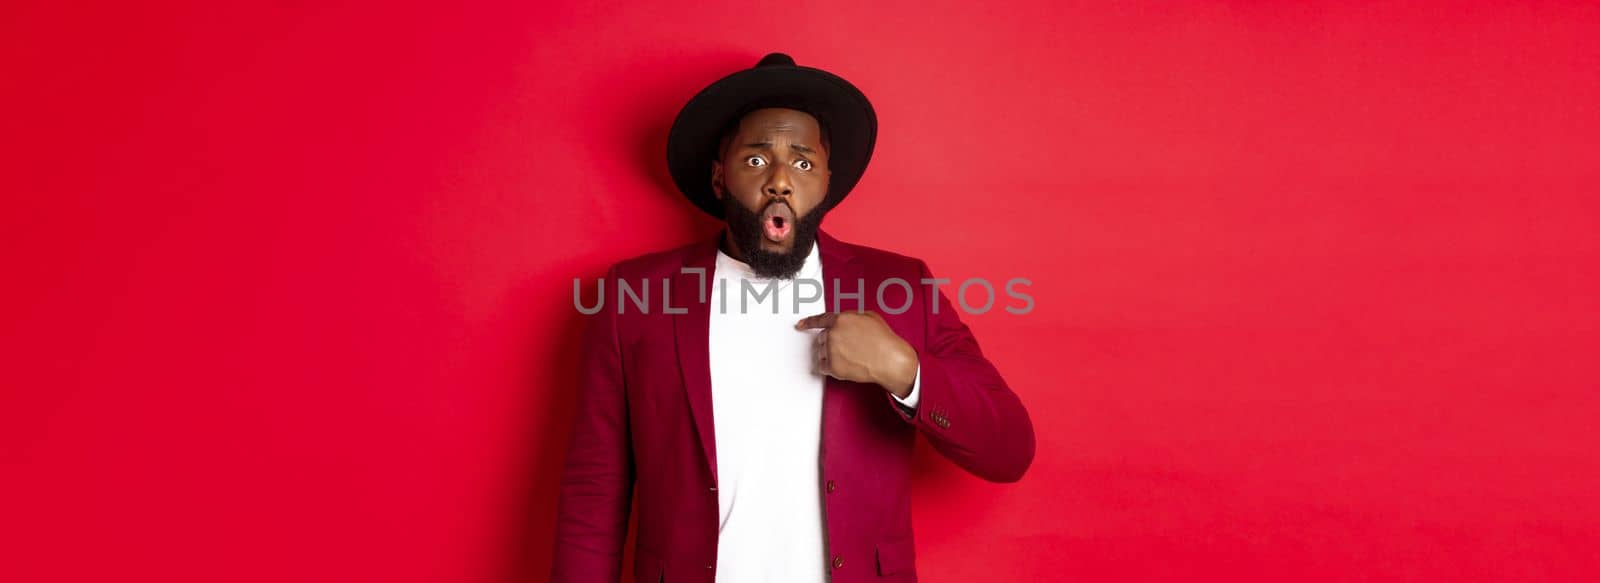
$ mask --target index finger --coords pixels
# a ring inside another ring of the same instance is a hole
[[[838,314],[833,312],[828,312],[814,315],[803,318],[796,323],[795,328],[799,330],[823,328],[830,328],[835,322]]]

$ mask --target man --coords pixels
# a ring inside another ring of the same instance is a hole
[[[874,145],[877,118],[865,96],[845,80],[777,53],[704,89],[682,109],[670,133],[668,159],[676,184],[699,208],[724,219],[728,228],[698,244],[623,261],[612,267],[602,284],[639,290],[653,284],[665,296],[657,306],[616,303],[592,315],[582,348],[583,377],[561,492],[553,578],[558,581],[617,581],[634,489],[639,509],[634,571],[637,581],[795,582],[916,581],[909,489],[912,451],[919,430],[938,452],[980,478],[1003,483],[1020,479],[1035,454],[1033,428],[1024,407],[980,349],[922,260],[839,241],[819,229],[823,216],[841,201],[862,175]]]

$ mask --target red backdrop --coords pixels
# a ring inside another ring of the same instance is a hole
[[[701,3],[677,7],[584,2],[414,6],[306,2],[144,7],[29,2],[0,9],[3,100],[4,381],[0,420],[0,581],[477,581],[542,580],[549,567],[556,487],[575,387],[573,277],[597,277],[613,260],[690,241],[716,227],[674,194],[664,168],[665,133],[678,107],[700,87],[777,49],[852,79],[874,100],[882,120],[877,155],[858,189],[827,223],[838,237],[922,257],[943,277],[1032,278],[1035,312],[965,317],[1036,419],[1039,457],[1020,485],[987,485],[921,449],[916,499],[920,570],[925,581],[1251,581],[1590,580],[1600,576],[1600,462],[1593,428],[1600,417],[1600,196],[1600,7],[1578,3],[1420,5],[1404,8],[1227,3],[1061,7],[1051,3]]]

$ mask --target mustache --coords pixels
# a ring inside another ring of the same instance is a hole
[[[753,225],[759,225],[762,216],[776,205],[781,205],[787,208],[794,223],[800,223],[810,218],[825,214],[826,210],[823,205],[817,205],[803,215],[798,212],[789,199],[783,198],[769,198],[757,207],[753,209],[731,198],[724,199],[726,219],[741,219],[749,222]]]
[[[782,205],[788,208],[792,216],[796,216],[797,220],[800,216],[795,210],[793,206],[789,204],[786,199],[770,199],[767,203],[761,206],[755,213],[757,215],[764,213],[770,208],[776,205]]]

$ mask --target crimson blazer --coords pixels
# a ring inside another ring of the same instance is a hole
[[[621,261],[608,271],[602,293],[603,309],[590,316],[581,349],[581,373],[571,441],[561,483],[552,580],[563,582],[618,581],[632,495],[637,494],[636,578],[640,582],[714,582],[719,530],[716,459],[709,357],[709,293],[720,234],[692,245]],[[987,359],[946,295],[919,281],[933,276],[922,260],[840,241],[819,231],[826,305],[847,310],[875,308],[879,282],[895,276],[911,284],[912,306],[898,315],[877,309],[891,328],[915,348],[921,362],[919,407],[909,417],[880,386],[826,378],[823,398],[819,495],[823,497],[832,582],[916,581],[911,513],[911,464],[915,434],[920,431],[938,452],[972,474],[994,482],[1016,482],[1030,465],[1036,448],[1033,427],[1024,406]],[[614,299],[619,278],[636,291],[650,281],[649,314]],[[893,310],[905,303],[906,289],[890,284],[883,304]],[[671,281],[666,304],[659,296],[666,281]]]

